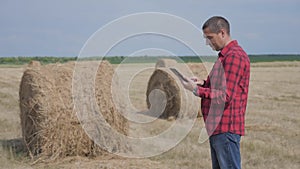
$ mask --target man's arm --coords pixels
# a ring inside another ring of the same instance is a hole
[[[194,88],[195,92],[196,95],[202,98],[217,99],[217,102],[223,102],[229,103],[235,95],[238,84],[243,74],[243,69],[242,69],[245,64],[243,64],[242,57],[238,56],[231,55],[227,56],[222,65],[223,65],[224,71],[218,71],[221,72],[218,78],[222,78],[223,79],[220,86],[216,86],[217,88],[214,87],[214,84],[211,84],[210,88],[200,87],[201,86],[196,86],[195,85],[196,89]],[[215,82],[211,81],[211,83]]]

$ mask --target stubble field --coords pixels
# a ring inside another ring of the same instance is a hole
[[[300,62],[272,62],[268,63],[255,63],[251,64],[251,74],[249,99],[246,116],[246,136],[242,137],[241,143],[242,163],[243,168],[249,169],[266,168],[281,168],[298,169],[300,166],[300,113],[299,109],[300,101]],[[150,168],[211,168],[210,159],[209,145],[207,141],[200,144],[198,141],[200,131],[203,126],[202,118],[198,118],[195,122],[191,131],[179,144],[170,150],[162,154],[150,158],[138,159],[117,158],[115,157],[100,158],[70,157],[49,163],[35,163],[22,152],[19,101],[18,93],[21,78],[26,66],[0,66],[0,164],[0,168]],[[135,77],[129,89],[131,102],[137,108],[141,110],[146,109],[145,94],[147,84],[151,71],[147,71],[142,74]],[[132,124],[130,127],[130,131],[137,135],[152,135],[157,133],[159,129],[163,128],[167,125],[171,125],[173,121],[158,119],[155,122],[155,128],[148,128],[145,130]],[[142,68],[144,64],[127,64],[130,73],[130,68],[137,66]],[[198,75],[201,72],[193,72]]]

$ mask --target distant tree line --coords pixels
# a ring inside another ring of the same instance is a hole
[[[59,63],[64,63],[69,61],[84,60],[106,60],[110,62],[111,64],[130,63],[151,63],[155,62],[159,58],[171,58],[169,59],[175,58],[174,56],[167,56],[161,57],[155,56],[137,56],[131,57],[121,56],[98,57],[94,56],[95,57],[87,57],[78,59],[77,57],[65,57],[43,56],[37,56],[31,57],[19,56],[17,57],[0,57],[0,64],[4,64],[19,65],[27,64],[31,61],[33,60],[38,61],[42,64]],[[252,63],[255,62],[262,62],[283,61],[300,61],[300,55],[249,55],[250,60]],[[201,61],[210,62],[214,62],[216,58],[216,57],[207,56],[203,57],[193,56],[180,56],[175,59],[179,62],[185,62],[183,63],[192,62],[203,62]]]
[[[41,57],[37,56],[33,57],[26,57],[20,56],[18,57],[0,57],[0,64],[10,64],[19,65],[28,64],[30,61],[35,60],[33,61],[38,61],[42,64],[57,63],[57,62],[62,63],[74,60],[76,60],[76,57],[51,57],[53,56]]]

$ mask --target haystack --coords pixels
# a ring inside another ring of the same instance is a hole
[[[177,61],[173,59],[160,59],[156,62],[155,69],[160,68],[161,68],[176,67],[177,63]]]
[[[208,75],[208,71],[205,65],[204,64],[208,65],[207,66],[211,63],[189,63],[187,64],[190,69],[196,77],[203,79],[206,79]]]
[[[149,111],[157,116],[158,113],[160,118],[167,118],[165,119],[174,118],[196,118],[199,105],[199,98],[194,97],[192,93],[184,89],[180,81],[169,68],[157,68],[153,73],[148,81],[148,85],[146,95],[147,96],[146,100]]]
[[[29,62],[28,67],[36,67],[41,66],[41,63],[38,61],[33,60]]]
[[[72,96],[72,80],[75,62],[63,64],[54,64],[42,66],[39,64],[31,64],[24,73],[21,81],[19,94],[20,98],[20,107],[21,111],[20,115],[22,128],[22,135],[29,151],[30,157],[46,157],[47,159],[54,160],[60,157],[71,156],[75,155],[82,156],[92,156],[105,155],[108,153],[98,146],[86,133],[82,128],[81,121],[77,118],[76,113],[81,113],[75,111]],[[111,96],[111,81],[114,71],[111,65],[104,60],[99,67],[98,71],[92,75],[96,74],[95,83],[95,97],[98,105],[101,106],[101,112],[107,123],[122,134],[127,135],[128,128],[128,124],[125,118],[116,109]],[[108,140],[119,140],[112,135]],[[127,147],[115,147],[115,149],[122,149]],[[108,138],[109,133],[104,136]],[[96,116],[100,112],[95,112]],[[101,131],[98,132],[101,136]],[[87,78],[90,76],[84,76]]]

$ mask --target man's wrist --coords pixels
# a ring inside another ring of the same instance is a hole
[[[202,80],[201,83],[199,83],[200,86],[204,86],[205,82],[205,80]]]
[[[199,87],[195,86],[192,91],[195,96],[198,96],[198,88]]]

